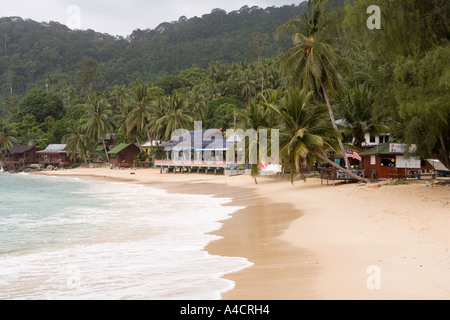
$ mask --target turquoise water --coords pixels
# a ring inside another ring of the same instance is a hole
[[[227,219],[241,208],[225,206],[230,200],[201,195],[169,194],[162,190],[134,184],[82,181],[74,179],[0,173],[0,299],[47,299],[54,300],[81,299],[85,300],[106,299],[114,300],[123,299],[184,299],[188,300],[220,299],[220,294],[233,288],[234,283],[221,278],[225,274],[251,266],[247,259],[213,256],[208,254],[203,248],[218,237],[209,234],[221,227],[220,221]]]

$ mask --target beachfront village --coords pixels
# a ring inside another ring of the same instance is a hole
[[[200,173],[232,176],[245,174],[286,177],[292,181],[309,176],[319,176],[324,182],[353,181],[369,182],[384,179],[401,180],[445,177],[450,175],[450,101],[447,74],[442,66],[448,65],[448,23],[444,11],[428,19],[421,19],[438,6],[433,1],[416,11],[417,31],[398,25],[397,15],[417,8],[411,3],[386,5],[384,24],[379,28],[370,28],[366,21],[369,17],[362,3],[338,5],[329,11],[332,1],[309,1],[309,6],[304,6],[283,24],[278,25],[268,38],[260,36],[252,44],[254,54],[252,59],[228,63],[216,61],[202,67],[196,65],[182,70],[177,74],[161,76],[152,81],[143,76],[127,84],[99,85],[105,65],[99,57],[85,57],[71,82],[69,74],[58,84],[55,76],[47,76],[44,86],[25,90],[22,95],[14,94],[15,72],[10,68],[9,93],[5,96],[0,121],[1,170],[13,172],[107,166],[112,169],[155,168],[162,173]],[[290,46],[273,56],[265,55],[265,48],[271,45],[273,39],[275,44],[287,40]],[[269,14],[270,10],[244,8],[236,14]],[[379,47],[388,48],[393,54],[387,55],[379,51]],[[341,44],[356,38],[358,42],[353,46]],[[176,24],[181,27],[190,20],[180,20]],[[430,34],[425,35],[419,30],[427,30]],[[194,125],[202,122],[201,130]]]

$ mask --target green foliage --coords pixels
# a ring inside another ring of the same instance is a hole
[[[61,98],[57,93],[47,92],[42,89],[36,88],[27,92],[27,93],[20,103],[19,106],[19,113],[22,117],[28,114],[33,115],[39,123],[44,122],[46,117],[51,116],[57,120],[61,119],[65,114],[63,106],[63,102]]]

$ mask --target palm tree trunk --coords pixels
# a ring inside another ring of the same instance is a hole
[[[321,80],[321,87],[323,91],[328,108],[330,116],[331,121],[334,128],[337,132],[339,131],[337,126],[332,108],[329,97],[328,96],[326,88],[323,82]],[[346,149],[345,150],[342,140],[343,139],[337,138],[341,151],[343,157],[345,162],[346,166],[349,170],[350,166],[347,156]]]
[[[441,132],[439,139],[441,144],[441,146],[444,156],[442,157],[445,161],[444,165],[448,168],[450,168],[450,164],[448,158],[447,149],[445,143],[444,137],[443,136]]]
[[[331,165],[337,169],[342,171],[349,175],[352,178],[362,182],[368,183],[370,182],[369,180],[359,176],[343,168],[332,161],[323,155],[315,152],[314,155],[318,156],[317,157]]]
[[[108,153],[106,148],[106,144],[105,143],[104,138],[102,138],[102,141],[104,148],[105,153],[108,163],[110,159],[109,158]]]

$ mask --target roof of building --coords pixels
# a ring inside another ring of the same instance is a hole
[[[37,143],[33,143],[35,144],[28,146],[24,146],[19,144],[15,144],[12,148],[9,149],[4,153],[9,154],[20,154],[28,152],[34,149],[37,145]]]
[[[42,151],[38,151],[37,153],[64,153],[67,151],[65,150],[67,145],[65,144],[50,144],[46,149]]]
[[[118,145],[108,152],[108,154],[117,154],[121,152],[131,146],[136,146],[134,147],[139,148],[134,144],[129,144],[123,143]]]
[[[222,131],[218,129],[212,129],[210,130],[206,130],[188,131],[184,134],[178,137],[180,139],[161,143],[159,146],[161,147],[170,148],[176,147],[181,148],[185,147],[200,146],[205,147],[213,145],[215,140],[216,142],[215,144],[223,146],[226,142]]]
[[[394,144],[390,143],[384,143],[386,144],[381,144],[373,148],[368,149],[360,153],[359,152],[360,156],[367,156],[383,154],[394,155],[400,155],[405,153],[405,149],[407,148],[407,145]],[[395,146],[399,146],[402,147],[403,145],[403,148],[395,148]],[[391,147],[394,146],[394,148]]]

